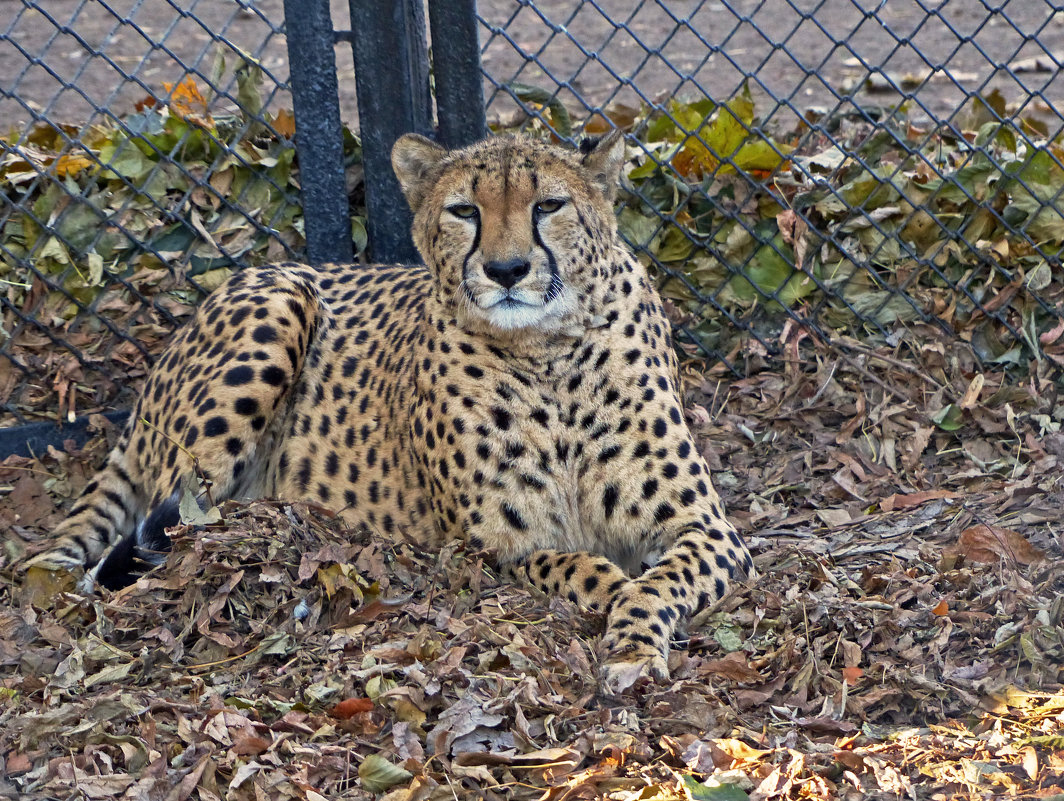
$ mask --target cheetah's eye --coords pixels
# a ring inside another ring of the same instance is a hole
[[[478,208],[472,204],[456,204],[447,207],[447,211],[456,216],[463,219],[474,219],[478,214]]]
[[[556,198],[549,198],[541,201],[535,204],[534,209],[537,213],[546,214],[552,213],[558,211],[561,207],[565,205],[565,200]]]

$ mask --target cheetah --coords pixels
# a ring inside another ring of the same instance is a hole
[[[126,559],[166,546],[165,525],[177,522],[178,499],[193,475],[206,479],[214,502],[230,498],[304,500],[335,510],[352,525],[410,537],[430,548],[455,537],[492,554],[505,573],[606,616],[603,668],[608,682],[633,673],[665,679],[671,635],[694,611],[724,595],[728,581],[752,570],[750,554],[726,515],[684,416],[669,322],[651,280],[618,235],[613,204],[625,155],[623,135],[616,133],[573,150],[525,137],[496,137],[453,152],[413,133],[399,139],[391,153],[395,172],[414,215],[412,236],[426,266],[272,265],[238,271],[203,303],[156,363],[109,460],[55,531],[55,540],[27,565],[102,580]]]

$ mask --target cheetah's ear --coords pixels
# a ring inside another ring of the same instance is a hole
[[[619,130],[615,129],[596,143],[582,155],[581,163],[589,172],[593,185],[601,191],[607,200],[613,201],[617,189],[621,168],[625,159],[625,141],[623,133]]]
[[[398,139],[392,149],[391,156],[392,165],[403,192],[411,208],[415,213],[438,176],[440,164],[447,153],[446,149],[427,138],[417,134],[405,134]]]

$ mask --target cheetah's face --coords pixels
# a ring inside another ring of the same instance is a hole
[[[535,141],[516,138],[497,138],[465,150],[450,153],[420,137],[403,137],[392,152],[396,171],[415,212],[414,239],[437,281],[439,293],[462,324],[491,331],[548,333],[571,325],[582,313],[581,307],[596,277],[592,263],[610,249],[615,234],[611,198],[624,148],[619,136],[583,155]]]
[[[571,189],[559,180],[538,180],[531,170],[515,169],[508,175],[495,172],[468,180],[447,195],[438,224],[444,251],[465,254],[460,264],[454,263],[450,274],[439,277],[451,284],[457,278],[457,305],[460,313],[502,330],[529,328],[548,329],[574,312],[577,304],[572,260],[566,257],[576,243],[578,224]]]

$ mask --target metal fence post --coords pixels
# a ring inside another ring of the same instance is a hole
[[[312,263],[353,261],[350,216],[344,178],[342,126],[340,117],[334,48],[334,39],[329,0],[284,0],[285,18],[295,121],[308,260]]]
[[[428,5],[433,45],[432,56],[434,84],[440,143],[450,147],[461,147],[482,139],[487,133],[486,116],[481,71],[475,0],[429,0]]]
[[[410,238],[411,215],[390,165],[390,150],[397,138],[408,131],[430,135],[433,129],[423,0],[350,0],[350,9],[357,95],[361,127],[366,186],[369,244],[372,260],[386,262],[418,262],[419,258]]]

